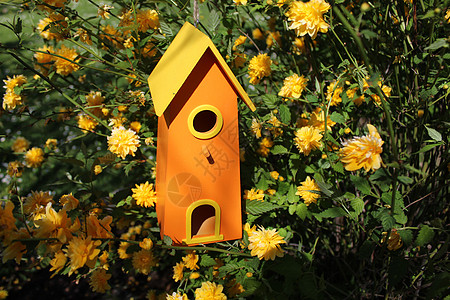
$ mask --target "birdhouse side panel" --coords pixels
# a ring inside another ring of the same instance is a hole
[[[167,186],[166,181],[167,171],[168,139],[168,130],[167,115],[163,114],[162,116],[158,118],[157,148],[156,161],[156,192],[157,196],[156,209],[158,221],[160,225],[161,233],[161,237],[163,237],[164,229],[164,212],[165,204],[167,201]]]
[[[193,227],[192,235],[196,235],[196,230],[200,230],[205,223],[220,219],[219,229],[224,239],[235,239],[241,237],[241,209],[238,126],[237,96],[211,52],[206,52],[196,67],[194,76],[190,76],[168,107],[171,118],[168,130],[167,167],[166,174],[167,200],[165,204],[164,233],[175,239],[186,239],[186,226]],[[191,224],[187,221],[186,212],[190,207],[192,211]],[[194,209],[196,201],[207,200],[203,206]]]

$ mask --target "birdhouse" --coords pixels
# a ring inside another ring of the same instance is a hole
[[[227,240],[240,239],[242,235],[238,114],[237,98],[240,97],[253,112],[256,108],[210,39],[189,23],[185,23],[156,66],[148,79],[150,90],[158,120],[156,172],[156,189],[157,197],[156,210],[161,231],[161,237],[169,236],[175,244],[193,244],[217,242]]]

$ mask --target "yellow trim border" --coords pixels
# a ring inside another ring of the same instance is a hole
[[[215,137],[221,130],[223,126],[223,117],[219,109],[212,105],[204,104],[197,107],[193,109],[189,115],[187,120],[188,124],[188,128],[192,135],[197,138],[202,139],[209,139]],[[207,111],[207,110],[211,111],[217,116],[216,123],[212,129],[208,131],[204,132],[200,132],[194,129],[194,119],[197,114],[203,111]]]
[[[210,199],[202,199],[193,203],[187,208],[186,213],[186,239],[182,240],[187,244],[197,244],[209,242],[215,242],[223,240],[223,236],[220,232],[220,228],[221,216],[220,206],[214,201]],[[210,205],[214,207],[215,211],[215,231],[214,235],[210,236],[204,236],[200,237],[192,238],[192,227],[191,229],[192,221],[192,213],[195,209],[202,205]]]

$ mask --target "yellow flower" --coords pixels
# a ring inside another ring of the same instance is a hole
[[[255,134],[256,138],[260,138],[261,136],[261,132],[262,124],[254,118],[253,117],[251,127],[251,131]]]
[[[279,31],[274,31],[276,32],[268,32],[268,35],[266,39],[266,43],[268,48],[272,47],[275,43],[276,43],[278,47],[280,47],[282,46],[281,41],[281,35]]]
[[[9,176],[14,177],[21,177],[22,175],[24,165],[21,162],[17,161],[13,161],[8,163],[7,172]]]
[[[387,243],[388,243],[387,249],[391,251],[393,251],[397,250],[403,246],[403,242],[401,239],[401,238],[396,229],[392,229]],[[382,233],[383,237],[382,242],[383,244],[386,240],[387,232],[384,232]]]
[[[173,275],[172,277],[175,282],[177,282],[183,279],[183,277],[184,263],[180,262],[173,266]]]
[[[188,300],[188,298],[186,294],[181,294],[178,292],[173,292],[172,295],[167,294],[165,299],[168,300]]]
[[[146,137],[144,141],[147,146],[154,146],[154,142],[152,137],[148,137],[147,139]]]
[[[236,39],[232,48],[233,51],[236,51],[238,46],[244,44],[247,38],[247,37],[242,35],[240,36]]]
[[[4,203],[4,207],[3,209],[0,202],[0,238],[4,238],[8,237],[11,232],[15,230],[17,230],[17,228],[15,224],[16,220],[13,215],[14,204],[10,201],[6,201],[5,205]]]
[[[95,238],[111,238],[113,237],[111,233],[111,224],[113,220],[112,216],[106,216],[101,220],[98,219],[96,215],[92,214],[90,214],[87,218],[86,220],[87,224],[87,234],[92,237]]]
[[[51,54],[55,52],[54,51],[53,47],[44,45],[43,47],[38,48],[38,51],[41,51],[39,52],[35,52],[34,57],[35,58],[38,65],[37,66],[38,70],[39,70],[46,75],[47,75],[48,71],[50,68],[54,60],[54,56]]]
[[[353,102],[356,106],[360,106],[363,102],[365,98],[364,95],[363,95],[356,97],[355,96],[356,93],[358,89],[358,87],[356,87],[352,89],[348,89],[346,92],[348,98],[353,101]]]
[[[187,268],[191,270],[195,270],[199,269],[199,266],[197,264],[199,257],[199,256],[193,252],[186,255],[186,256],[182,258],[183,263],[185,266]]]
[[[2,252],[2,262],[4,263],[11,259],[15,259],[16,263],[19,264],[22,257],[27,251],[25,245],[17,241],[13,242],[11,241],[22,239],[27,239],[31,238],[28,232],[25,228],[21,228],[19,231],[15,231],[10,233],[4,243],[5,246],[8,245]]]
[[[145,238],[141,243],[140,241],[139,246],[143,249],[147,250],[151,250],[153,246],[153,243],[151,239],[150,238]]]
[[[154,206],[154,205],[157,201],[156,193],[153,189],[153,184],[150,183],[146,182],[139,185],[135,184],[136,188],[132,188],[133,195],[131,196],[136,200],[136,204],[141,206],[148,207]]]
[[[80,41],[86,44],[91,45],[92,45],[92,41],[90,37],[88,32],[85,30],[81,28],[78,28],[77,31],[74,36],[77,37],[79,37]]]
[[[233,2],[237,5],[246,5],[248,1],[246,0],[233,0]]]
[[[25,160],[27,167],[32,168],[36,168],[40,166],[44,160],[44,153],[42,149],[38,147],[33,147],[33,148],[27,151],[25,155]]]
[[[78,116],[78,126],[81,130],[85,132],[89,131],[92,132],[98,124],[98,122],[88,115],[86,114],[81,114],[79,115]]]
[[[254,84],[258,84],[263,77],[270,76],[271,72],[271,67],[272,61],[269,56],[265,53],[253,57],[250,61],[248,69],[249,74],[250,78],[250,83]]]
[[[150,273],[152,266],[156,266],[156,262],[157,262],[153,255],[153,253],[149,250],[141,249],[140,251],[133,253],[132,262],[133,267],[136,271],[141,273],[147,275]]]
[[[391,95],[391,90],[393,89],[388,86],[384,85],[381,86],[381,82],[379,82],[379,87],[380,85],[383,92],[386,97],[390,97]],[[381,105],[381,98],[376,94],[372,94],[371,97],[376,103],[376,104]]]
[[[228,293],[229,297],[234,298],[238,295],[244,292],[245,290],[241,284],[237,282],[236,283],[236,279],[233,279],[226,284],[227,290],[227,295]]]
[[[23,98],[22,96],[17,94],[13,91],[11,91],[7,90],[3,98],[3,102],[2,106],[4,110],[11,110],[16,108],[16,106],[21,105],[22,105]]]
[[[86,100],[89,107],[88,110],[96,116],[99,117],[103,115],[102,111],[102,107],[101,107],[105,99],[104,95],[103,97],[100,91],[92,91],[86,96]]]
[[[337,106],[340,102],[341,104],[342,100],[341,95],[343,91],[343,87],[342,86],[336,87],[336,81],[334,81],[330,83],[330,84],[327,88],[326,98],[328,102],[329,102],[331,106]]]
[[[45,213],[45,207],[46,207],[48,203],[54,203],[53,201],[53,197],[51,196],[49,192],[45,192],[39,191],[41,192],[32,191],[30,196],[27,197],[23,206],[24,212],[27,214],[32,214],[36,219],[40,217]]]
[[[141,32],[146,32],[149,28],[154,30],[158,29],[160,25],[158,13],[154,10],[146,9],[148,10],[139,10],[136,15],[136,21],[139,25],[138,30]]]
[[[111,277],[111,274],[106,273],[105,269],[100,268],[95,270],[91,273],[89,284],[94,292],[104,293],[111,288],[109,284],[108,285],[108,281]]]
[[[120,242],[118,250],[119,258],[123,259],[127,259],[131,257],[131,254],[127,253],[127,248],[129,247],[129,243],[127,242]]]
[[[195,292],[195,299],[198,300],[225,300],[228,298],[222,293],[223,289],[223,286],[219,284],[214,283],[207,281],[209,282],[203,282],[201,287],[196,289]]]
[[[306,53],[306,46],[304,41],[304,37],[296,37],[294,41],[294,45],[295,47],[294,49],[295,53],[299,55],[303,53]]]
[[[8,296],[8,291],[3,289],[2,287],[0,290],[0,300],[6,299]]]
[[[104,32],[98,36],[105,42],[112,44],[112,46],[119,49],[123,49],[124,47],[123,43],[124,39],[119,31],[112,26],[110,25],[108,25],[100,28]],[[106,48],[106,47],[107,46],[103,47]]]
[[[254,200],[263,201],[264,199],[264,191],[260,189],[256,190],[252,188],[250,191],[245,189],[243,198],[246,200]]]
[[[50,271],[56,271],[50,276],[52,277],[54,276],[61,271],[64,267],[67,261],[67,257],[66,256],[62,251],[58,251],[57,253],[56,251],[54,258],[50,261],[50,265],[51,265]]]
[[[133,157],[137,149],[140,145],[139,137],[137,135],[133,130],[129,129],[127,130],[123,127],[119,127],[117,128],[113,128],[112,131],[111,136],[108,137],[108,150],[124,159],[127,155],[131,154]]]
[[[65,250],[70,260],[70,267],[69,276],[75,271],[80,268],[86,265],[90,268],[93,268],[97,259],[98,254],[100,253],[100,249],[96,248],[101,245],[101,241],[92,241],[90,236],[86,238],[80,237],[75,237],[70,241],[68,246]]]
[[[199,278],[200,277],[200,273],[196,272],[192,272],[189,277],[189,279],[194,280]]]
[[[308,79],[303,76],[299,76],[296,74],[294,74],[284,79],[283,84],[283,86],[278,94],[279,96],[283,97],[299,99],[302,93],[306,86]]]
[[[4,84],[5,82],[4,88],[7,90],[13,91],[15,87],[19,87],[28,82],[25,76],[23,75],[14,75],[11,79],[8,75],[6,80],[3,80]]]
[[[312,112],[309,120],[307,124],[317,129],[321,132],[325,131],[325,112],[321,110],[321,108],[320,107],[316,107],[316,109]],[[327,115],[327,130],[331,131],[332,129],[332,125],[333,127],[336,123],[331,120],[330,115]]]
[[[78,207],[79,201],[80,200],[76,199],[71,193],[61,196],[61,197],[59,201],[63,206],[63,209],[67,211],[73,210],[74,209]]]
[[[56,149],[57,145],[57,140],[55,139],[47,139],[45,145],[45,147],[51,150]]]
[[[140,122],[136,121],[132,122],[130,124],[130,129],[131,129],[137,133],[139,132],[142,126]]]
[[[72,238],[72,233],[79,229],[79,222],[75,222],[74,226],[72,228],[72,221],[67,215],[66,211],[63,209],[57,212],[52,208],[52,203],[48,203],[46,207],[45,214],[39,220],[35,220],[35,224],[37,228],[35,236],[38,238],[57,238],[61,243],[65,243]]]
[[[282,237],[278,233],[275,229],[270,229],[266,230],[264,227],[260,226],[257,230],[253,232],[251,236],[249,236],[249,241],[250,243],[248,247],[251,251],[251,255],[256,256],[260,259],[270,260],[274,260],[276,256],[281,257],[284,255],[283,251],[279,244],[286,243]]]
[[[317,203],[317,200],[320,196],[319,192],[318,194],[312,191],[316,191],[320,192],[320,189],[315,180],[310,178],[310,176],[307,176],[306,180],[302,182],[301,181],[301,186],[298,186],[297,189],[296,195],[298,195],[303,199],[305,204],[308,206],[312,203]]]
[[[264,35],[262,31],[258,28],[257,28],[252,31],[252,35],[253,39],[258,40],[262,40],[264,39]]]
[[[306,126],[297,130],[295,134],[296,136],[294,139],[295,144],[298,149],[300,153],[302,153],[306,156],[308,156],[312,150],[319,149],[322,145],[321,141],[322,135],[318,129],[311,126]]]
[[[266,137],[264,137],[259,143],[259,148],[257,149],[257,153],[264,157],[267,157],[270,151],[270,149],[269,148],[273,146],[274,143],[273,142],[270,138]]]
[[[54,64],[56,69],[56,73],[57,73],[64,76],[68,75],[76,71],[80,68],[78,64],[77,64],[80,60],[81,59],[77,59],[78,55],[77,51],[74,49],[69,48],[63,45],[62,45],[60,49],[56,50],[56,54],[59,56],[55,56],[55,60]]]
[[[363,168],[367,171],[380,168],[382,161],[381,157],[383,141],[376,129],[373,125],[367,124],[370,133],[361,137],[355,137],[351,140],[343,143],[344,147],[340,149],[341,160],[344,164],[346,171],[354,171]]]
[[[247,233],[249,237],[253,235],[253,234],[256,230],[256,225],[255,225],[251,227],[250,228],[250,224],[248,223],[246,223],[243,228]]]
[[[290,4],[289,10],[286,15],[291,23],[289,29],[295,30],[296,36],[303,36],[309,34],[313,40],[319,31],[325,33],[328,31],[328,25],[323,18],[323,14],[327,12],[330,8],[330,5],[323,0],[312,0],[308,2],[296,1]]]
[[[99,16],[103,19],[108,19],[110,18],[110,14],[109,11],[115,7],[105,4],[104,4],[100,6],[99,7],[97,12],[97,16]]]
[[[22,137],[18,137],[13,143],[11,148],[14,152],[18,152],[19,153],[27,151],[30,145],[30,142],[26,139]]]
[[[51,18],[45,18],[40,20],[37,26],[38,31],[39,33],[44,39],[51,40],[56,39],[54,40],[59,41],[63,39],[63,37],[60,32],[59,28],[60,26],[56,23],[61,20],[54,20]]]
[[[102,171],[102,167],[99,165],[95,165],[94,168],[94,174],[97,175],[101,173]]]

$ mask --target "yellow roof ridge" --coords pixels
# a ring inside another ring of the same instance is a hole
[[[192,71],[206,50],[211,49],[219,64],[228,77],[239,96],[253,112],[256,109],[254,105],[211,40],[204,34],[187,21],[180,30],[152,72],[148,78],[148,82],[155,109],[157,116],[161,116],[169,105]]]

